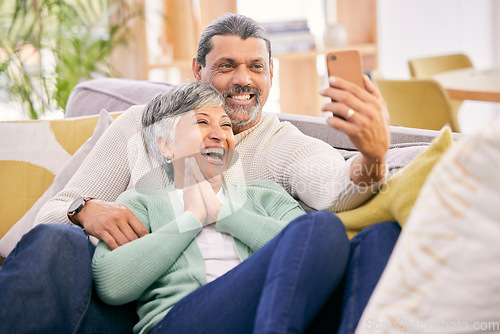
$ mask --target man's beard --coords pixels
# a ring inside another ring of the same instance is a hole
[[[240,128],[252,123],[259,115],[261,108],[261,93],[258,89],[247,86],[244,87],[238,86],[237,87],[225,89],[222,94],[226,97],[225,109],[231,120],[233,127]],[[255,105],[248,105],[244,106],[231,104],[227,102],[227,97],[231,94],[235,93],[250,93],[255,95]],[[248,115],[248,119],[244,120],[240,120],[232,117],[233,115],[237,117],[237,115]]]

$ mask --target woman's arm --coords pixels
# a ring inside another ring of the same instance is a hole
[[[229,234],[238,239],[255,251],[261,247],[277,234],[291,221],[297,217],[306,213],[300,206],[287,192],[274,182],[270,181],[253,181],[248,188],[247,199],[242,207],[236,211],[231,210],[231,205],[229,200],[224,204],[216,224],[216,228],[220,232]]]
[[[145,236],[119,247],[112,251],[102,242],[99,242],[93,258],[93,273],[97,291],[102,300],[111,305],[120,305],[138,299],[150,285],[160,278],[173,264],[201,230],[202,226],[193,214],[187,211],[178,217],[173,217],[172,211],[165,208],[171,203],[165,201],[164,197],[158,196],[146,197],[133,191],[124,193],[118,200],[127,206],[151,232],[151,224],[159,224],[150,219],[164,219],[169,222],[160,228]]]

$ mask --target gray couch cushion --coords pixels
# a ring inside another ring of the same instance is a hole
[[[68,118],[81,116],[98,114],[103,108],[110,112],[127,110],[131,105],[144,104],[161,92],[172,87],[172,84],[167,83],[111,78],[101,78],[83,82],[75,86],[68,99],[65,110],[65,117]]]
[[[328,126],[324,118],[290,114],[277,114],[281,121],[288,121],[296,126],[305,134],[322,140],[337,148],[347,150],[356,150],[352,143],[345,134]],[[391,138],[391,145],[405,144],[416,145],[429,144],[439,133],[440,131],[419,129],[403,127],[390,126]],[[456,133],[453,138],[457,137]]]

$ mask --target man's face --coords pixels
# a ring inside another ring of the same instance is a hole
[[[204,68],[194,59],[193,69],[196,80],[200,82],[209,82],[225,96],[227,105],[227,111],[232,120],[234,133],[239,133],[257,124],[261,117],[262,107],[267,100],[272,83],[273,67],[269,62],[269,54],[264,40],[253,37],[243,40],[237,36],[212,36],[213,49],[206,55],[206,65]]]

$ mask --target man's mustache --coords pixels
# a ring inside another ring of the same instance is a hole
[[[260,95],[261,92],[260,91],[258,88],[250,86],[236,86],[234,87],[230,87],[223,91],[223,95],[227,97],[228,95],[233,94],[237,94],[248,93],[253,94]]]

